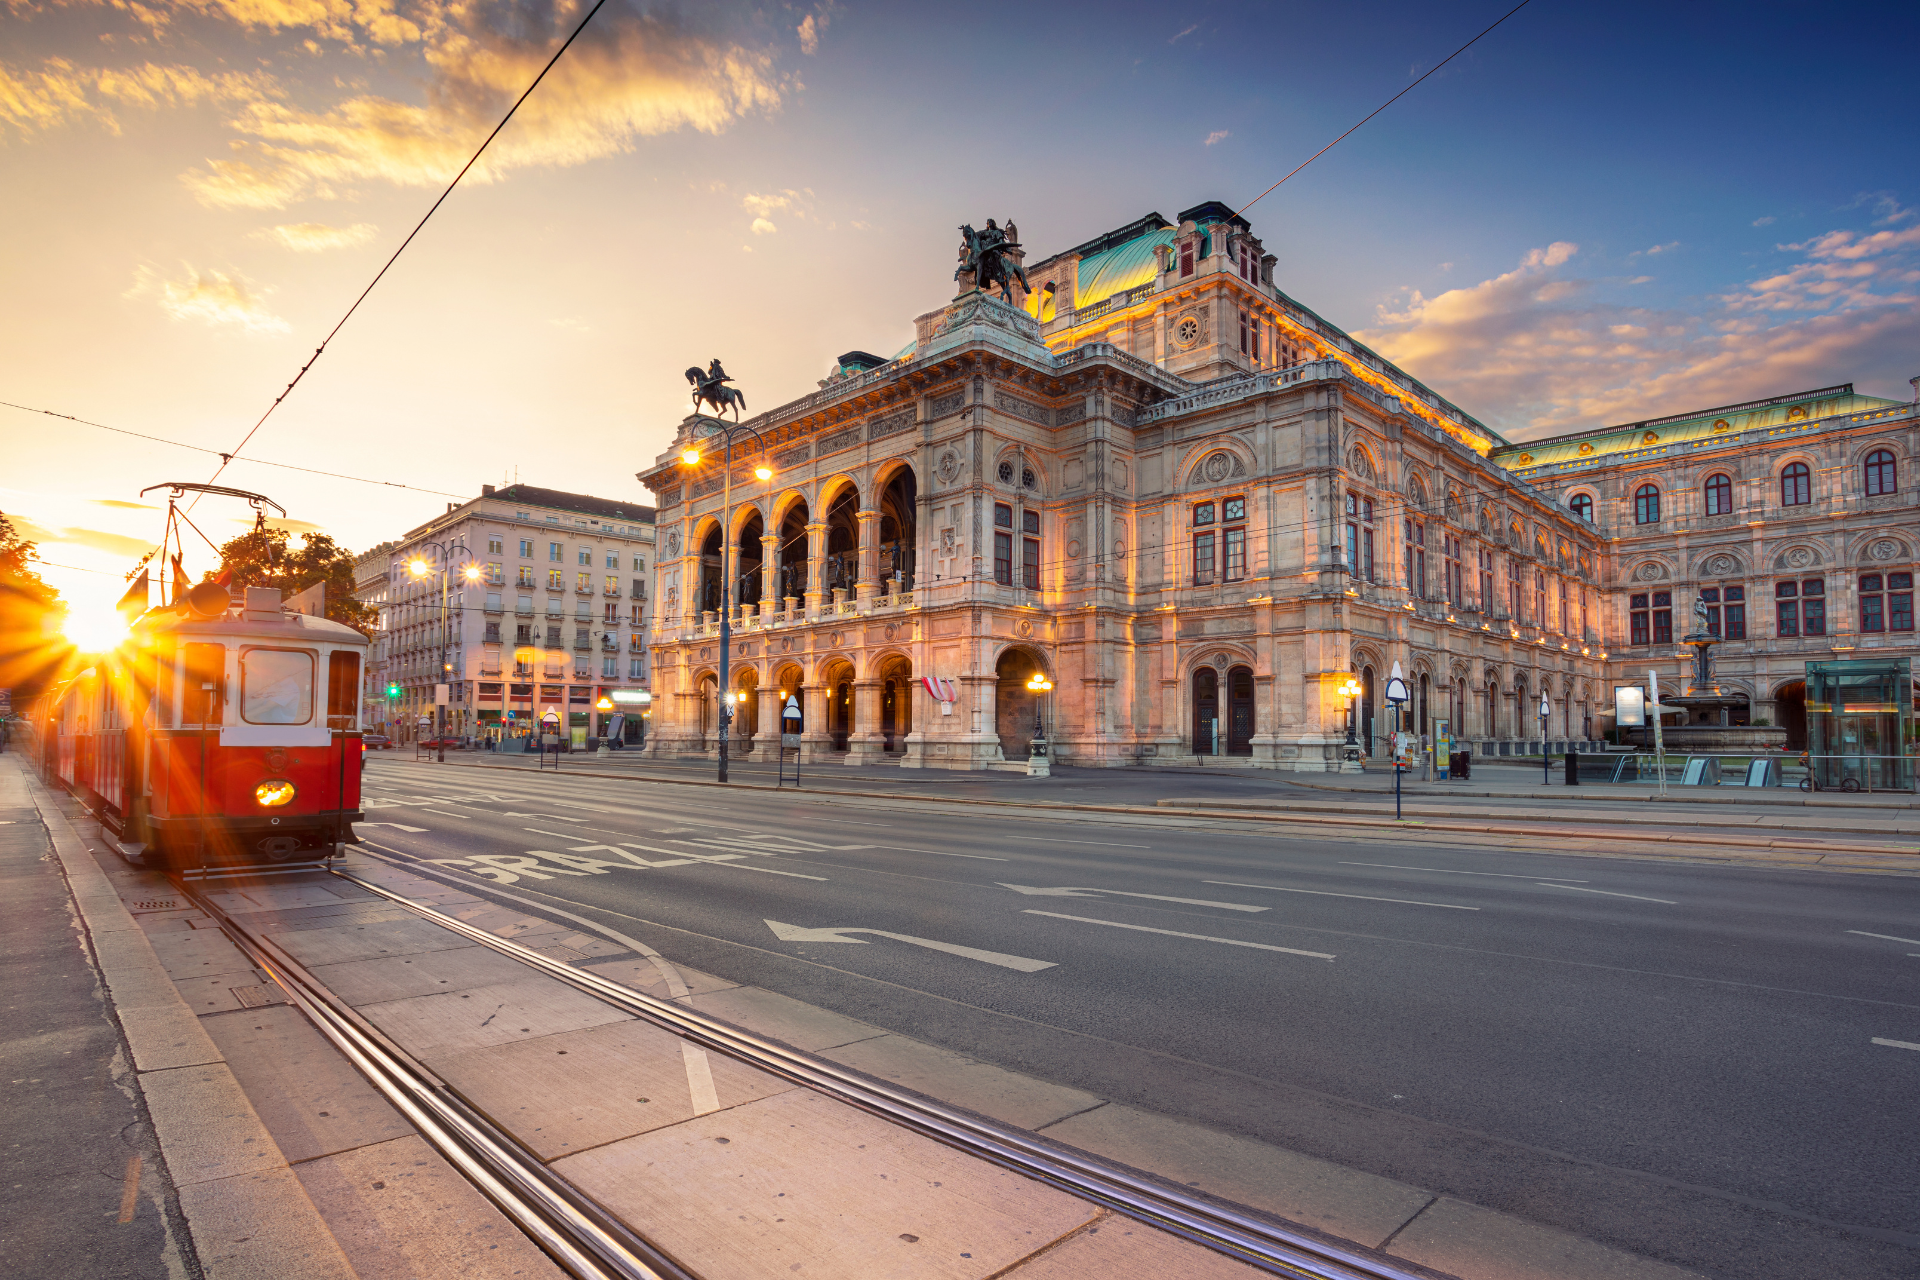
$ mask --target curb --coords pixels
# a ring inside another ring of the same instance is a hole
[[[1318,826],[1355,827],[1403,831],[1415,827],[1423,830],[1483,834],[1539,835],[1564,839],[1572,828],[1537,825],[1452,822],[1426,819],[1397,820],[1353,815],[1325,815],[1308,812],[1263,813],[1240,807],[1250,802],[1222,801],[1188,801],[1183,808],[1163,800],[1152,807],[1055,802],[1042,804],[1026,801],[942,796],[943,803],[974,806],[1005,806],[1051,812],[1076,812],[1226,818],[1264,822],[1292,822]],[[1636,840],[1675,844],[1698,844],[1814,854],[1876,854],[1898,856],[1920,856],[1920,845],[1876,846],[1787,839],[1743,839],[1731,836],[1635,831]],[[575,770],[565,776],[577,778],[601,777],[636,783],[802,794],[793,790],[756,783],[645,777],[599,770]],[[899,792],[835,789],[812,792],[808,798],[837,796],[897,800],[913,798]],[[510,765],[463,764],[459,767],[542,773],[549,771]],[[1633,820],[1612,816],[1581,820],[1592,824],[1625,823]]]

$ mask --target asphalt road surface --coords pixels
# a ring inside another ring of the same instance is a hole
[[[1526,852],[1424,842],[1416,835],[1294,837],[1265,824],[953,806],[927,795],[890,799],[774,794],[371,759],[363,839],[452,870],[482,892],[490,881],[551,898],[643,940],[671,959],[1053,1081],[1487,1205],[1718,1277],[1920,1275],[1920,879],[1634,858],[1627,835]]]

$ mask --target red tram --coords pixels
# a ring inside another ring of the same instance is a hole
[[[42,776],[71,790],[99,819],[127,856],[174,867],[313,859],[355,840],[351,824],[365,816],[360,811],[362,752],[359,703],[367,639],[348,625],[283,609],[279,589],[250,587],[236,600],[224,586],[205,582],[171,605],[150,609],[133,622],[126,640],[76,675],[50,688],[31,709],[33,751]]]

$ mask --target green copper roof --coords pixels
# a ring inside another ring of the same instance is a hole
[[[1156,250],[1161,245],[1171,246],[1175,235],[1174,228],[1162,228],[1078,261],[1074,304],[1076,309],[1087,307],[1138,286],[1152,282],[1158,274]]]
[[[1633,452],[1689,443],[1761,429],[1785,427],[1819,419],[1879,410],[1906,403],[1854,393],[1851,383],[1735,405],[1646,420],[1497,448],[1489,459],[1512,470],[1595,462]]]

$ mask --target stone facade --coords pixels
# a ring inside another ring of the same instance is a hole
[[[1040,721],[1058,760],[1085,765],[1204,764],[1328,772],[1383,749],[1386,673],[1399,662],[1413,691],[1407,727],[1427,732],[1440,717],[1485,753],[1595,741],[1610,724],[1613,683],[1642,682],[1651,646],[1629,647],[1628,604],[1648,563],[1677,585],[1725,577],[1724,556],[1759,589],[1804,550],[1826,564],[1907,563],[1912,502],[1850,500],[1841,473],[1877,440],[1892,441],[1902,469],[1914,453],[1912,408],[1826,392],[1817,418],[1793,420],[1793,442],[1821,444],[1817,509],[1759,533],[1668,519],[1651,529],[1619,523],[1635,476],[1672,471],[1679,455],[1593,442],[1645,438],[1648,424],[1517,447],[1283,293],[1249,224],[1212,202],[1168,222],[1155,215],[1027,268],[1034,292],[1012,304],[971,292],[917,319],[915,344],[892,360],[844,357],[818,392],[747,421],[765,446],[736,456],[730,488],[709,449],[693,468],[679,458],[708,428],[692,417],[641,479],[658,503],[653,752],[681,756],[715,751],[723,543],[734,578],[730,683],[742,698],[731,736],[736,754],[768,751],[785,697],[800,698],[808,759],[970,769],[1023,760]],[[1787,441],[1759,422],[1733,433],[1732,447],[1786,460]],[[1726,436],[1710,427],[1668,486],[1684,490]],[[1771,483],[1757,454],[1737,471],[1748,488]],[[919,682],[945,680],[958,699],[944,707]],[[1578,482],[1595,504],[1591,519],[1568,507]],[[1771,668],[1785,678],[1803,646],[1797,639]],[[1669,643],[1656,656],[1677,677],[1681,652]],[[1025,686],[1036,671],[1053,684],[1039,699]],[[1351,679],[1364,690],[1351,706],[1339,691]],[[1763,654],[1757,637],[1729,659]]]

